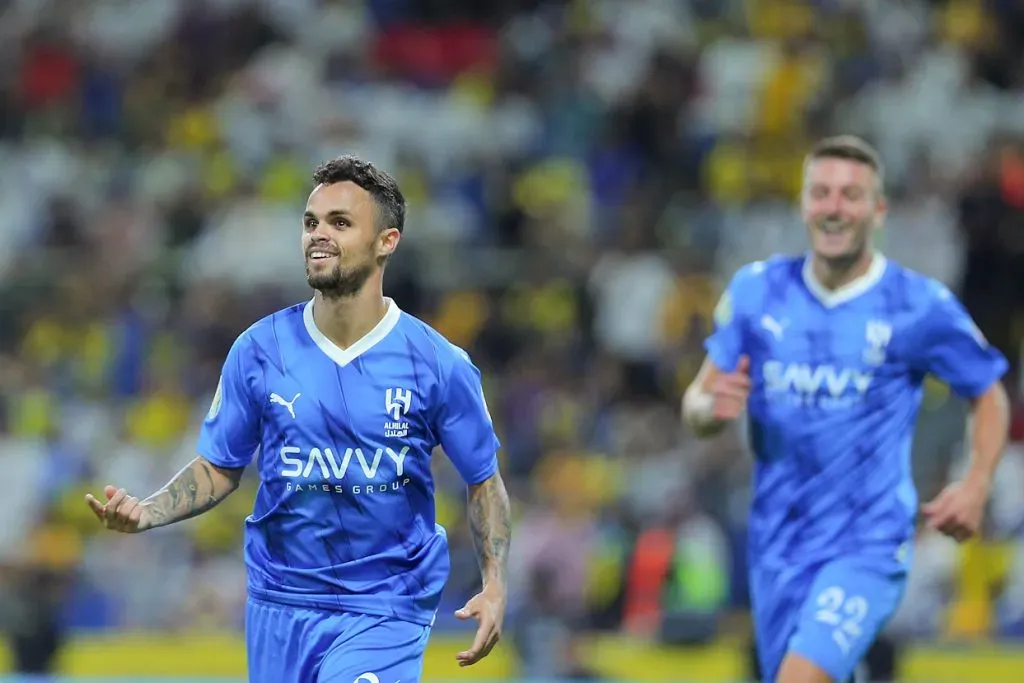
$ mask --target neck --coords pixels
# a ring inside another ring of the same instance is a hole
[[[374,287],[372,281],[368,281],[365,286],[352,296],[342,297],[326,297],[318,290],[314,296],[313,319],[321,333],[340,348],[346,349],[369,333],[383,318],[388,308],[388,302],[384,299],[379,281]]]
[[[812,271],[815,277],[822,286],[830,290],[836,290],[852,282],[866,273],[870,268],[875,256],[874,251],[867,248],[863,253],[853,259],[826,259],[812,253]]]

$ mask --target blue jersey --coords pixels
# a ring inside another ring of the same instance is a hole
[[[779,257],[745,266],[734,276],[716,311],[716,330],[705,343],[711,361],[726,372],[734,369],[741,354],[749,356],[752,387],[748,405],[749,439],[755,456],[754,497],[749,525],[749,551],[752,564],[768,567],[824,561],[853,552],[897,558],[899,547],[913,536],[918,500],[911,476],[911,447],[925,376],[930,373],[945,381],[959,396],[975,397],[983,393],[1007,371],[1008,363],[991,347],[947,287],[877,256],[865,276],[837,291],[826,290],[812,277],[809,257]]]
[[[336,346],[319,331],[313,319],[313,302],[293,306],[257,322],[237,339],[227,356],[215,397],[198,441],[198,453],[219,467],[242,468],[258,453],[259,488],[252,514],[246,519],[245,548],[249,594],[261,600],[313,608],[384,616],[430,625],[450,569],[445,531],[435,521],[434,487],[430,464],[432,450],[440,444],[467,484],[481,483],[497,472],[497,440],[481,389],[480,374],[465,352],[390,301],[386,315],[370,333],[346,350]]]

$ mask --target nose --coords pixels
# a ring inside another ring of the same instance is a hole
[[[329,241],[325,230],[322,226],[322,224],[318,224],[309,231],[310,241],[316,243]]]
[[[831,217],[836,217],[844,214],[844,202],[841,193],[832,193],[820,200],[819,209],[821,213]]]

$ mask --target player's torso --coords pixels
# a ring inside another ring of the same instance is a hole
[[[367,548],[388,545],[400,531],[413,544],[435,534],[430,458],[437,441],[432,424],[432,407],[436,405],[437,384],[430,363],[410,352],[398,329],[366,352],[343,364],[330,357],[300,329],[290,330],[291,339],[278,339],[282,347],[281,362],[264,364],[261,422],[262,440],[259,461],[261,487],[252,521],[259,523],[262,519],[294,529],[316,527],[322,533],[344,534],[345,545],[360,545]]]
[[[838,303],[826,304],[799,279],[790,278],[763,296],[761,307],[746,319],[744,349],[750,356],[752,387],[748,408],[751,446],[757,458],[751,539],[760,559],[825,556],[875,544],[887,549],[902,543],[912,523],[915,500],[909,465],[910,442],[920,401],[922,376],[915,368],[915,328],[921,312],[903,299],[897,283],[885,278],[860,295]]]
[[[423,485],[425,473],[429,473],[429,456],[435,440],[415,378],[402,371],[402,359],[395,357],[392,364],[376,353],[376,368],[390,367],[386,373],[371,373],[359,360],[344,368],[310,354],[302,368],[288,373],[269,372],[266,380],[268,393],[263,411],[263,442],[268,451],[261,453],[260,473],[266,483],[277,482],[292,494],[323,494],[337,496],[347,504],[355,504],[355,499],[399,493],[407,485]]]
[[[916,318],[913,310],[890,306],[880,283],[875,290],[853,300],[830,307],[824,305],[802,286],[790,286],[781,296],[766,296],[763,309],[748,320],[745,346],[751,360],[753,386],[749,405],[752,417],[768,426],[782,427],[797,435],[817,431],[822,423],[833,425],[856,420],[877,412],[892,401],[913,399],[919,392],[921,377],[911,367],[908,345],[913,343],[912,329]]]

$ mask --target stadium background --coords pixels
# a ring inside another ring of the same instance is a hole
[[[803,150],[819,135],[854,131],[877,143],[886,161],[892,209],[882,240],[888,255],[951,285],[1013,365],[1006,386],[1019,401],[1024,291],[1024,4],[1012,0],[490,0],[0,0],[0,460],[5,506],[0,524],[0,672],[54,655],[54,670],[74,677],[243,677],[240,625],[245,590],[239,537],[254,481],[203,518],[134,538],[98,532],[81,496],[111,481],[143,494],[161,485],[188,459],[228,344],[255,318],[309,296],[300,270],[299,217],[313,165],[340,152],[362,155],[397,175],[410,203],[408,230],[388,271],[387,294],[469,350],[483,371],[517,515],[506,640],[480,667],[460,671],[452,656],[470,636],[448,617],[479,581],[464,522],[462,494],[450,468],[439,462],[439,515],[450,531],[453,572],[426,665],[428,679],[578,678],[709,682],[751,680],[743,543],[749,464],[739,432],[698,444],[679,427],[677,400],[696,368],[716,296],[735,267],[775,251],[802,250],[803,230],[793,210]],[[890,654],[903,681],[1017,681],[1024,664],[1024,449],[1014,443],[1000,470],[985,538],[962,548],[923,532],[907,597],[874,658],[881,678]],[[959,468],[964,407],[939,384],[929,384],[914,463],[923,497],[936,492]]]

